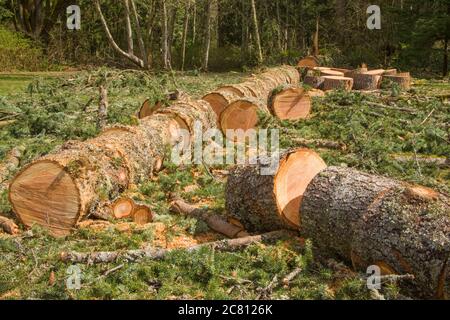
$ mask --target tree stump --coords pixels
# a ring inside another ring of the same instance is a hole
[[[411,78],[410,73],[398,73],[394,75],[385,75],[384,74],[383,79],[397,84],[402,90],[409,90],[411,87],[411,82],[412,82]]]

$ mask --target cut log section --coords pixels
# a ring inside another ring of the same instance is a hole
[[[176,90],[178,91],[169,93],[165,95],[165,101],[160,100],[153,104],[151,102],[148,98],[142,105],[140,109],[137,114],[138,119],[143,119],[152,115],[165,106],[167,106],[171,103],[176,101],[180,101],[189,100],[189,96],[185,92]]]
[[[190,129],[195,120],[201,121],[205,129],[216,127],[216,116],[206,101],[198,101],[180,102],[152,116],[142,120],[140,125],[135,127],[126,127],[118,126],[105,130],[99,137],[82,142],[68,142],[60,149],[49,155],[35,161],[21,170],[11,183],[9,197],[13,210],[24,225],[29,227],[35,224],[45,227],[55,236],[64,236],[70,233],[78,222],[90,212],[92,206],[118,197],[131,184],[136,184],[152,175],[166,156],[167,146],[173,146],[170,130],[172,124],[178,121],[183,122]]]
[[[121,198],[117,200],[112,204],[112,210],[114,218],[119,219],[121,219],[126,218],[131,216],[135,209],[135,205],[133,200],[129,198]]]
[[[139,119],[143,119],[152,115],[157,111],[163,107],[163,103],[159,101],[154,104],[151,104],[150,100],[149,99],[145,100],[137,114],[138,118]]]
[[[341,89],[347,91],[351,91],[353,87],[353,80],[354,79],[341,76],[326,76],[322,78],[324,79],[323,88],[325,91],[332,90]]]
[[[349,168],[329,167],[314,178],[307,188],[301,205],[302,219],[302,230],[306,237],[311,238],[318,252],[327,257],[335,257],[349,261],[359,270],[365,271],[369,265],[378,265],[384,273],[403,274],[413,274],[415,279],[411,285],[405,284],[403,289],[412,295],[424,298],[442,298],[450,293],[448,262],[450,255],[450,199],[432,190],[422,187],[411,186],[404,183],[381,177],[367,174]]]
[[[220,117],[223,111],[227,108],[229,104],[237,99],[244,98],[267,99],[268,95],[277,87],[283,85],[297,85],[300,81],[300,74],[294,67],[286,66],[282,66],[283,67],[269,69],[264,73],[250,77],[245,82],[238,84],[223,86],[215,91],[204,96],[203,100],[209,102],[218,117]]]
[[[325,76],[329,76],[344,77],[344,73],[339,71],[329,69],[325,69],[320,71],[320,76],[324,77]]]
[[[316,57],[312,56],[309,56],[304,58],[299,61],[297,66],[301,68],[308,68],[313,69],[311,68],[319,67],[320,63],[318,59]]]
[[[385,74],[386,70],[382,69],[374,69],[376,70],[371,70],[364,72],[364,74],[375,75],[381,75]]]
[[[237,130],[241,129],[245,132],[256,127],[259,121],[259,112],[269,113],[265,103],[261,101],[254,99],[249,98],[247,99],[240,99],[235,101],[228,106],[222,113],[219,121],[221,130],[225,135],[227,132],[227,130]]]
[[[387,69],[386,71],[385,69],[384,75],[396,75],[398,71],[396,70],[398,69]]]
[[[306,188],[315,175],[327,167],[324,161],[313,151],[304,148],[287,151],[281,155],[279,165],[275,174],[264,176],[261,172],[265,161],[261,160],[258,165],[237,166],[231,170],[226,187],[226,207],[229,215],[243,224],[249,232],[264,232],[268,230],[274,230],[281,228],[298,228],[301,224],[300,205]]]
[[[304,77],[303,81],[304,85],[306,85],[313,88],[314,89],[323,89],[324,78],[319,76],[308,75]]]
[[[376,90],[380,88],[382,76],[377,74],[359,73],[355,74],[354,74],[352,78],[354,79],[353,89],[358,90]]]
[[[144,225],[152,222],[153,220],[153,214],[151,210],[147,205],[139,204],[135,205],[134,209],[131,215],[134,223],[138,225]]]
[[[411,88],[411,84],[412,80],[410,74],[411,73],[399,73],[395,75],[384,75],[382,80],[386,80],[395,83],[403,90],[408,90]]]
[[[284,86],[284,87],[275,89],[270,95],[268,101],[268,105],[270,112],[280,120],[291,120],[306,119],[310,114],[312,106],[311,99],[308,94],[304,89],[291,86]]]

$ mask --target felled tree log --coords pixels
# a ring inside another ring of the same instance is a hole
[[[180,199],[175,199],[171,204],[171,211],[175,212],[204,221],[211,229],[228,237],[229,238],[240,238],[250,236],[242,227],[239,227],[230,223],[224,218],[216,214],[212,213],[205,209],[198,208],[194,206],[187,203]]]
[[[347,146],[343,143],[335,141],[326,140],[320,139],[305,139],[296,137],[292,137],[290,141],[299,147],[307,147],[314,146],[318,148],[333,149],[344,151],[347,149]]]
[[[409,90],[411,87],[411,77],[409,72],[407,73],[398,73],[394,75],[385,75],[383,76],[383,80],[390,81],[397,84],[402,90]]]
[[[263,100],[259,100],[254,98],[243,98],[234,101],[226,107],[226,108],[222,113],[219,120],[220,128],[225,135],[228,130],[243,130],[244,132],[248,130],[256,127],[259,121],[259,113],[263,113],[268,114],[269,112],[267,105]]]
[[[272,231],[281,228],[297,228],[301,225],[300,208],[304,191],[314,176],[326,167],[324,161],[313,151],[306,149],[295,149],[283,153],[280,157],[279,165],[270,176],[260,171],[266,166],[265,159],[260,159],[259,164],[252,165],[237,166],[230,171],[226,188],[226,207],[229,215],[243,224],[249,232],[264,232],[268,230]]]
[[[293,86],[282,86],[272,91],[272,92],[269,96],[268,103],[268,107],[272,115],[276,116],[279,120],[291,120],[306,119],[310,114],[312,106],[311,99],[308,94],[304,89]]]
[[[362,73],[357,73],[352,76],[354,80],[353,89],[356,90],[375,90],[380,88],[382,76],[378,74]]]
[[[150,247],[145,249],[120,251],[100,252],[87,253],[71,252],[63,252],[60,257],[63,262],[70,263],[85,263],[89,264],[102,263],[111,263],[122,259],[131,262],[135,262],[142,259],[147,259],[158,260],[163,259],[170,253],[179,249],[163,249]],[[268,242],[268,243],[288,237],[296,236],[293,233],[282,230],[260,235],[234,239],[224,240],[202,244],[182,249],[188,252],[196,252],[206,248],[213,248],[218,251],[228,252],[237,251],[256,243],[261,242]]]
[[[323,90],[324,78],[320,76],[308,75],[304,77],[303,82],[304,84],[309,86],[313,88],[314,89],[319,89]]]
[[[396,70],[398,69],[389,69],[385,70],[385,71],[383,75],[396,75],[398,71]]]
[[[320,70],[320,76],[324,77],[326,76],[343,77],[344,77],[344,73],[342,72],[330,69],[322,69],[324,70]]]
[[[353,87],[353,80],[354,79],[341,76],[324,76],[323,79],[324,79],[323,88],[324,91],[340,89],[347,91],[351,91]]]
[[[137,113],[137,117],[140,119],[143,119],[152,115],[165,106],[168,106],[176,101],[183,101],[191,99],[185,92],[177,90],[177,91],[172,92],[165,95],[165,99],[156,101],[153,105],[149,99],[145,100],[141,107]]]
[[[216,116],[206,101],[192,101],[179,102],[142,121],[140,125],[135,127],[115,127],[105,130],[99,137],[82,142],[70,142],[51,154],[35,161],[21,170],[11,183],[9,197],[14,211],[25,226],[41,225],[57,236],[68,235],[77,223],[90,212],[91,207],[115,198],[132,184],[137,184],[149,177],[164,159],[167,147],[174,145],[179,138],[179,130],[185,126],[192,133],[194,120],[200,121],[206,130],[216,126]]]
[[[308,68],[313,69],[311,68],[319,67],[320,63],[319,59],[313,56],[309,56],[300,60],[297,65],[300,68]]]
[[[133,222],[137,224],[138,225],[144,225],[152,222],[153,220],[153,213],[151,209],[147,205],[143,204],[139,204],[135,205],[134,209],[131,215]]]
[[[2,216],[0,216],[0,229],[1,229],[5,232],[11,235],[15,235],[19,233],[20,232],[19,228],[13,220],[12,222],[12,220]]]
[[[288,84],[297,85],[300,80],[300,75],[296,68],[288,66],[282,66],[282,67],[270,69],[263,73],[250,77],[244,82],[239,84],[223,86],[215,91],[204,96],[203,99],[208,102],[209,102],[218,117],[219,117],[229,104],[237,99],[245,98],[243,99],[254,98],[260,100],[266,100],[271,91],[279,86]]]
[[[404,183],[381,177],[367,174],[349,168],[329,167],[314,178],[306,189],[301,206],[302,218],[302,230],[305,236],[312,239],[315,246],[320,253],[329,257],[336,257],[351,262],[355,268],[365,271],[369,265],[378,265],[385,274],[412,274],[415,278],[411,285],[403,288],[415,296],[430,298],[436,297],[441,298],[450,291],[448,263],[450,252],[450,210],[448,197],[426,188],[411,186]]]

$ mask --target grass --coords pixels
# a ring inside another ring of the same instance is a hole
[[[163,261],[144,260],[139,263],[118,262],[98,265],[79,265],[82,275],[81,290],[70,290],[65,284],[71,279],[70,266],[61,262],[59,257],[62,252],[137,249],[149,244],[158,247],[177,248],[222,238],[209,230],[204,223],[171,214],[169,210],[168,195],[175,192],[187,201],[209,207],[219,213],[224,211],[224,178],[213,178],[203,167],[187,166],[180,169],[167,162],[161,173],[129,191],[133,197],[150,205],[157,215],[155,223],[141,228],[126,222],[85,226],[63,239],[53,238],[37,227],[16,237],[0,234],[0,299],[255,299],[276,275],[279,279],[299,266],[303,272],[288,286],[279,285],[267,297],[273,299],[369,299],[370,295],[363,280],[365,275],[353,272],[338,262],[322,260],[316,257],[309,241],[284,240],[272,245],[254,245],[243,251],[234,253],[222,253],[206,250],[190,255],[180,250],[172,253]],[[450,90],[450,85],[436,81],[421,80],[414,89],[401,95],[387,90],[379,97],[354,93],[336,92],[315,100],[313,117],[306,121],[282,122],[269,118],[262,119],[262,126],[282,129],[282,147],[293,147],[292,137],[335,140],[347,144],[346,151],[316,149],[330,165],[343,165],[433,187],[444,192],[450,192],[450,171],[430,165],[418,165],[414,162],[398,163],[389,156],[393,153],[413,153],[446,156],[450,155],[449,134],[444,125],[450,122],[448,106],[439,95]],[[100,69],[89,72],[84,72],[62,78],[18,77],[20,85],[15,86],[16,77],[11,76],[11,89],[3,89],[4,96],[0,98],[0,112],[17,114],[17,123],[0,130],[0,161],[12,147],[20,145],[26,150],[21,160],[21,166],[50,151],[68,140],[83,140],[96,135],[95,118],[99,84],[107,82],[110,105],[108,123],[134,124],[134,114],[146,98],[156,100],[166,92],[178,88],[198,97],[222,84],[238,82],[246,75],[235,73],[213,74],[163,74],[147,75],[140,72]],[[370,102],[385,104],[394,103],[399,107],[413,109],[412,113],[373,107]],[[0,196],[0,212],[11,215],[6,190]],[[399,290],[394,286],[384,288],[383,293],[389,298],[396,298]],[[211,167],[212,174],[223,167]]]

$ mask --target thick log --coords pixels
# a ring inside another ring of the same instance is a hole
[[[353,87],[354,90],[375,90],[380,88],[382,76],[377,74],[359,73],[353,75],[354,82]]]
[[[313,56],[309,56],[300,60],[297,65],[300,68],[308,68],[312,69],[316,67],[319,67],[320,63],[319,59]]]
[[[322,69],[324,70],[320,70],[320,76],[324,77],[327,76],[344,77],[344,73],[342,72],[330,69]]]
[[[276,116],[279,120],[291,120],[306,119],[310,114],[312,106],[311,99],[308,94],[304,89],[288,85],[290,86],[283,86],[272,91],[272,92],[269,96],[268,103],[268,107],[272,115]]]
[[[51,154],[35,161],[21,170],[11,183],[9,197],[14,211],[22,223],[29,227],[35,224],[41,225],[57,236],[68,235],[78,222],[90,212],[92,207],[109,200],[117,198],[131,184],[137,184],[150,176],[160,164],[166,155],[167,146],[173,146],[179,138],[179,130],[184,126],[192,133],[194,120],[200,121],[206,129],[215,127],[217,121],[214,113],[206,101],[188,101],[178,102],[151,117],[142,120],[140,125],[135,127],[115,127],[105,130],[99,137],[82,142],[70,142]]]
[[[252,98],[260,100],[266,100],[272,90],[273,90],[279,86],[288,84],[297,85],[300,80],[300,75],[296,68],[288,66],[281,66],[283,67],[269,69],[265,72],[258,75],[254,75],[246,80],[245,82],[238,84],[223,86],[215,91],[204,96],[203,99],[208,102],[209,102],[218,117],[220,117],[223,111],[227,108],[229,104],[237,99],[245,99]]]
[[[222,113],[219,120],[220,128],[225,135],[228,130],[242,130],[245,132],[250,129],[254,128],[258,125],[259,121],[259,113],[269,114],[270,113],[267,107],[267,104],[262,100],[258,100],[254,98],[242,98],[231,102]]]
[[[240,238],[250,236],[243,228],[230,223],[223,217],[213,213],[209,212],[209,210],[196,207],[187,203],[180,199],[175,199],[171,204],[170,208],[172,212],[180,213],[186,216],[195,218],[203,221],[207,224],[209,228],[230,238]]]
[[[236,166],[232,169],[229,175],[226,188],[226,207],[229,215],[243,224],[249,232],[260,232],[271,231],[281,228],[297,228],[301,225],[300,207],[305,189],[314,176],[326,167],[324,161],[313,151],[306,149],[295,149],[283,153],[280,157],[279,166],[273,175],[263,175],[261,170],[264,166],[264,158],[255,165]]]
[[[398,73],[394,75],[384,75],[382,80],[395,83],[403,90],[408,90],[411,88],[411,84],[412,80],[410,74],[411,73]]]
[[[268,243],[288,237],[295,237],[294,233],[283,230],[280,230],[260,235],[234,239],[224,240],[201,244],[186,248],[172,249],[163,249],[150,247],[145,249],[118,251],[84,253],[74,252],[62,252],[60,257],[63,262],[70,263],[83,263],[87,264],[106,263],[110,263],[115,262],[121,259],[131,262],[135,262],[143,259],[160,260],[165,258],[168,254],[177,250],[184,250],[191,253],[200,251],[205,248],[211,248],[217,251],[228,252],[241,250],[253,244],[261,242]]]
[[[385,274],[412,274],[415,278],[411,285],[401,286],[407,291],[415,296],[427,298],[442,298],[450,291],[448,269],[448,261],[450,254],[450,210],[448,197],[426,188],[411,186],[404,183],[381,177],[367,174],[348,168],[329,167],[314,178],[306,189],[301,206],[302,218],[302,230],[305,236],[311,238],[318,252],[328,257],[335,257],[351,262],[355,268],[364,271],[371,265],[378,265]]]
[[[113,202],[112,206],[111,204],[112,209],[112,213],[114,217],[114,218],[119,219],[127,218],[131,216],[135,210],[135,204],[133,200],[129,198],[123,197],[122,197]]]
[[[385,71],[383,75],[396,75],[398,71],[396,70],[398,69],[389,69],[385,70]]]
[[[323,88],[324,91],[340,89],[347,91],[351,91],[353,87],[353,80],[354,79],[341,76],[324,76],[323,79],[324,79]]]
[[[138,225],[145,225],[152,222],[153,220],[153,215],[154,217],[152,210],[147,205],[143,204],[135,204],[134,209],[131,215],[133,222],[137,224]]]
[[[309,75],[308,75],[304,77],[303,81],[304,85],[306,85],[311,87],[314,89],[319,89],[323,90],[324,78],[319,76]]]

